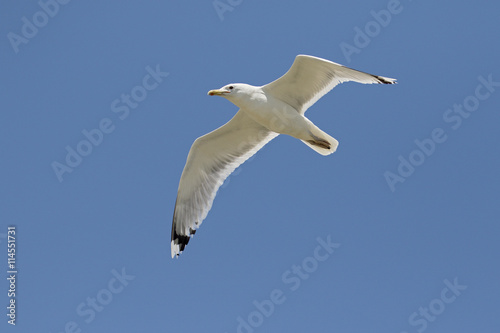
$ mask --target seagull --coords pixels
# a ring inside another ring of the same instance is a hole
[[[298,55],[289,70],[280,78],[264,86],[254,86],[240,83],[228,84],[219,89],[208,91],[209,96],[222,96],[237,106],[239,110],[230,121],[217,129],[196,139],[190,149],[185,166],[180,179],[174,211],[171,235],[171,257],[178,257],[208,214],[218,190],[228,176],[238,167],[279,134],[284,134],[297,138],[321,155],[330,155],[337,149],[338,141],[320,129],[304,116],[306,110],[338,84],[349,81],[353,81],[365,84],[395,84],[396,80],[355,70],[321,58],[305,55]]]

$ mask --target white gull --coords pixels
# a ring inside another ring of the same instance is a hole
[[[299,54],[288,72],[278,79],[266,85],[258,87],[239,83],[227,85],[219,89],[209,91],[208,95],[216,95],[224,97],[240,108],[234,117],[223,126],[195,140],[189,152],[186,163],[180,179],[173,219],[171,237],[171,257],[177,256],[181,253],[210,210],[218,189],[233,171],[279,134],[289,135],[300,140],[317,152],[323,155],[333,154],[338,145],[338,141],[320,129],[304,116],[305,111],[324,95],[342,82],[351,81],[367,84],[396,84],[395,79],[364,73],[321,58]]]

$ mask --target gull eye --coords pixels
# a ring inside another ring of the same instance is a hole
[[[229,88],[231,91],[234,87],[233,86],[229,86]]]

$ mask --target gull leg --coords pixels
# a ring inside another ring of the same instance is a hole
[[[323,148],[328,150],[331,148],[331,144],[327,141],[320,138],[309,132],[313,139],[314,140],[306,140],[309,144]]]

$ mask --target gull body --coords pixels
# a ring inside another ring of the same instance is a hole
[[[393,84],[397,80],[358,71],[324,59],[305,55],[298,55],[288,72],[278,79],[263,86],[253,86],[242,83],[229,84],[219,89],[209,91],[208,95],[222,96],[240,108],[233,118],[223,126],[195,140],[189,152],[186,163],[180,179],[173,219],[171,239],[171,257],[179,256],[209,212],[218,189],[229,175],[239,166],[280,133],[299,139],[315,151],[323,155],[330,155],[337,149],[338,141],[320,129],[304,116],[307,109],[339,83],[350,81],[365,83]]]
[[[224,97],[237,106],[247,115],[252,119],[267,129],[275,133],[288,135],[304,141],[314,141],[313,131],[318,131],[317,127],[308,119],[293,107],[279,99],[276,98],[262,87],[258,87],[240,83],[233,83],[216,90],[209,91],[208,95],[218,95]]]

